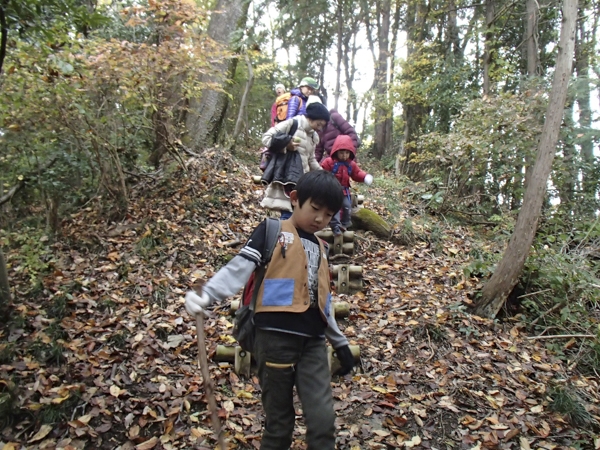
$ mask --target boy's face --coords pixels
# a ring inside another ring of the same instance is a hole
[[[295,227],[303,230],[308,233],[315,233],[325,228],[329,223],[335,212],[330,210],[326,206],[321,206],[310,198],[305,201],[300,207],[297,192],[295,190],[290,193],[290,198],[293,208],[293,212],[290,219]]]
[[[279,96],[283,95],[285,93],[285,89],[281,88],[277,88],[276,91],[276,95]]]
[[[341,161],[347,161],[350,157],[350,151],[348,150],[338,150],[335,154],[338,160]]]
[[[300,89],[303,94],[307,97],[316,93],[316,90],[311,87],[307,86],[301,86]]]

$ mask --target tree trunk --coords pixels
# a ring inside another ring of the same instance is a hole
[[[494,38],[494,34],[492,28],[494,22],[495,8],[495,0],[486,0],[485,4],[486,6],[486,28],[483,61],[483,96],[489,96],[491,89],[490,71],[493,59],[493,50],[494,46],[493,42]]]
[[[6,263],[2,249],[0,247],[0,310],[4,310],[11,302],[11,297],[10,288]]]
[[[586,1],[583,1],[580,10],[577,31],[575,53],[575,71],[577,76],[578,86],[576,93],[576,99],[579,110],[579,125],[582,135],[579,140],[581,148],[581,156],[583,164],[582,173],[582,186],[583,196],[581,204],[583,213],[588,217],[593,218],[596,210],[595,194],[598,181],[596,174],[593,147],[593,140],[590,132],[592,128],[592,118],[590,92],[589,67],[594,45],[586,31],[585,16],[585,7]]]
[[[388,103],[388,88],[387,77],[389,66],[389,37],[391,17],[391,4],[390,0],[381,0],[376,3],[377,7],[378,25],[377,30],[379,51],[375,67],[374,127],[375,127],[374,137],[373,156],[379,159],[383,156],[391,141],[391,137],[388,132],[387,120],[391,112]]]
[[[202,148],[215,142],[227,104],[227,95],[223,92],[212,89],[206,89],[199,98],[192,98],[189,102],[189,109],[186,119],[187,134],[184,142],[190,147],[194,149]],[[208,35],[215,41],[228,48],[231,43],[231,36],[239,27],[240,22],[245,22],[249,2],[244,2],[240,0],[218,0],[215,9],[212,13],[208,29]],[[207,83],[223,88],[231,71],[231,63],[229,59],[224,58],[213,65],[213,74],[201,78]]]
[[[398,172],[402,173],[407,175],[414,171],[414,165],[410,164],[411,155],[415,150],[415,144],[421,132],[427,116],[428,107],[417,100],[411,100],[402,104],[403,110],[404,126],[403,141],[400,147],[399,155]],[[418,46],[425,40],[428,13],[420,0],[409,2],[406,17],[406,30],[408,38],[407,49],[407,61],[410,65],[414,60],[419,58]],[[413,76],[409,75],[404,77],[409,83],[412,81]]]
[[[527,8],[526,27],[525,38],[526,48],[527,75],[531,77],[536,75],[539,63],[537,36],[538,11],[539,9],[537,0],[527,0],[526,10]]]
[[[573,203],[575,196],[575,192],[577,179],[576,152],[572,137],[568,136],[564,139],[562,152],[563,154],[562,164],[560,168],[560,180],[556,183],[558,189],[561,207],[564,212],[571,213],[578,209],[577,202]],[[569,95],[566,102],[564,117],[564,123],[567,128],[572,128],[575,126],[573,118],[574,108],[573,95]]]
[[[0,76],[2,73],[2,69],[6,54],[7,42],[8,31],[5,12],[5,3],[3,0],[0,4]]]
[[[551,171],[567,95],[567,89],[571,74],[573,59],[577,9],[577,0],[564,0],[562,24],[556,65],[551,93],[538,149],[537,158],[532,171],[532,175],[525,193],[523,205],[518,216],[514,231],[503,256],[494,273],[481,292],[481,296],[475,306],[474,314],[485,317],[494,318],[504,304],[507,297],[518,281],[535,234],[547,187],[548,177]]]
[[[249,98],[249,93],[253,85],[254,81],[254,74],[252,64],[248,55],[246,53],[245,58],[246,62],[248,71],[248,78],[241,102],[232,139],[233,145],[237,140],[242,129],[243,119],[248,104]]]
[[[336,85],[334,95],[334,108],[338,111],[339,98],[341,94],[341,73],[343,53],[343,32],[344,24],[343,11],[343,7],[342,0],[337,0],[337,46],[337,54],[336,77]]]

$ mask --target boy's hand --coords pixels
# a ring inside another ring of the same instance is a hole
[[[335,349],[336,354],[341,366],[337,371],[335,375],[343,376],[351,372],[354,366],[355,362],[354,357],[350,349],[349,345],[346,345]]]
[[[364,183],[369,186],[373,183],[373,176],[371,174],[367,174],[364,179]]]
[[[207,294],[203,293],[199,296],[196,292],[190,291],[185,294],[185,308],[189,315],[195,316],[201,313],[205,315],[208,315],[207,311],[205,310],[211,303],[210,299]]]

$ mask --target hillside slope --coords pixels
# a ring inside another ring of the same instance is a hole
[[[52,247],[51,269],[37,286],[22,248],[7,251],[11,281],[16,295],[12,318],[1,333],[1,409],[3,449],[152,449],[215,448],[198,365],[195,323],[183,310],[183,295],[195,280],[208,277],[229,260],[266,213],[258,206],[261,190],[250,181],[251,169],[233,158],[206,151],[202,159],[189,162],[187,173],[179,169],[168,176],[145,177],[135,188],[129,214],[121,223],[107,223],[98,201],[63,221],[63,235]],[[357,294],[337,297],[350,304],[350,317],[339,322],[342,330],[361,350],[361,364],[352,376],[333,379],[339,449],[431,448],[442,449],[511,449],[600,448],[598,433],[600,411],[599,378],[581,378],[546,351],[542,340],[530,340],[517,320],[494,322],[469,315],[467,293],[472,284],[461,275],[472,238],[468,229],[442,227],[437,246],[416,240],[407,247],[358,231],[355,263],[363,265],[365,289]],[[257,378],[243,379],[235,374],[231,364],[209,363],[231,448],[259,448],[262,416]],[[229,305],[219,305],[217,319],[206,319],[209,359],[218,344],[231,344]],[[565,417],[553,411],[552,392],[570,392],[587,408],[576,417]],[[369,190],[368,206],[385,215],[386,198],[377,198],[377,187]],[[294,449],[304,448],[300,404]]]

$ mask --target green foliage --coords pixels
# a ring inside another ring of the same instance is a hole
[[[572,425],[584,428],[588,427],[599,428],[600,424],[586,408],[584,402],[577,393],[577,389],[573,386],[562,386],[554,388],[550,393],[552,401],[550,408],[554,411],[563,415]]]
[[[164,0],[145,5],[136,3],[129,7],[112,6],[111,17],[121,17],[120,26],[107,26],[85,38],[75,33],[65,33],[60,47],[43,46],[38,40],[17,40],[5,63],[6,75],[3,80],[3,101],[0,105],[0,180],[6,189],[16,184],[26,175],[35,174],[13,200],[14,204],[31,206],[42,203],[50,212],[50,205],[66,204],[61,213],[72,205],[80,204],[99,192],[115,205],[117,214],[127,207],[129,188],[128,172],[144,169],[142,161],[157,148],[174,149],[184,130],[178,122],[185,109],[184,99],[197,98],[206,84],[200,80],[198,73],[208,74],[212,63],[229,55],[200,32],[206,21],[206,12],[189,3]],[[123,37],[129,30],[132,41],[110,39],[111,30]],[[37,169],[53,159],[58,160],[49,170],[36,174]],[[15,209],[15,216],[28,215],[28,210]]]
[[[505,95],[471,101],[455,120],[450,133],[444,134],[435,132],[422,136],[419,145],[424,151],[412,161],[426,166],[429,178],[439,180],[438,191],[430,192],[432,199],[437,192],[443,192],[443,201],[439,202],[441,212],[450,209],[468,208],[472,211],[493,214],[512,209],[520,204],[523,192],[522,188],[525,166],[532,161],[543,122],[542,113],[545,106],[545,96],[537,91],[527,91],[520,95]]]
[[[18,255],[13,253],[7,261],[7,264],[14,273],[27,275],[30,279],[32,292],[41,287],[39,283],[42,276],[48,272],[54,262],[53,252],[50,246],[48,237],[42,231],[24,227],[17,233],[4,233],[0,232],[0,242],[10,248],[19,248]]]

